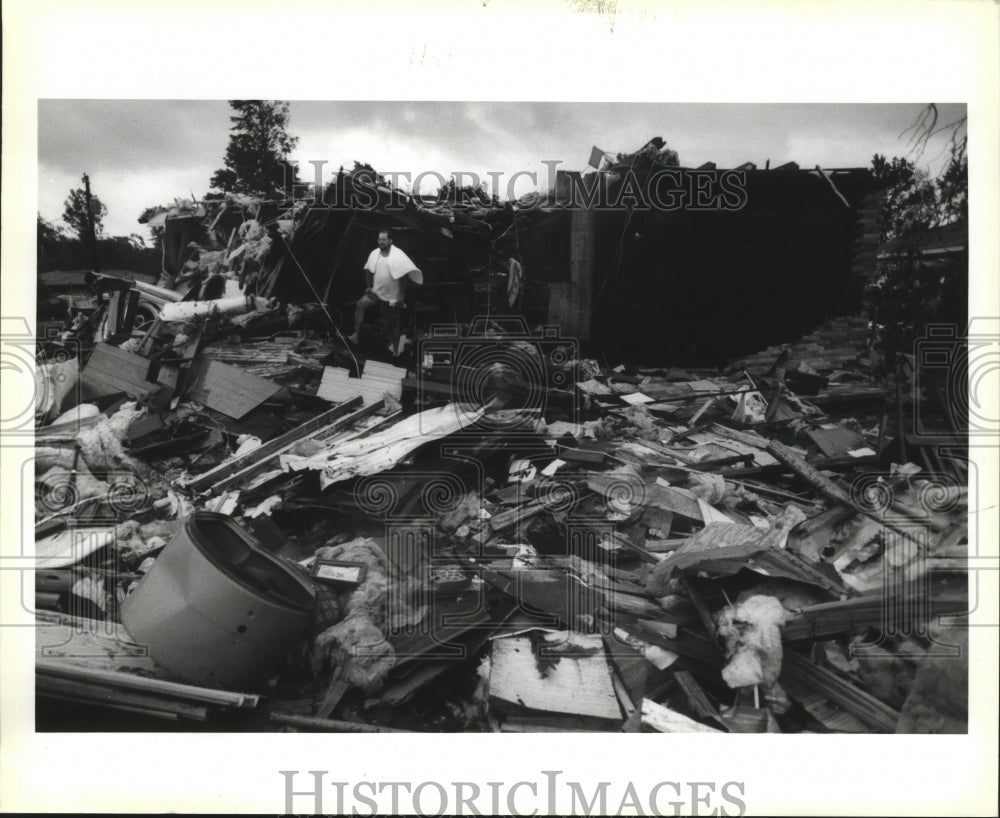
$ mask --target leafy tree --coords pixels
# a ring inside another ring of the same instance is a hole
[[[298,183],[297,169],[288,160],[288,156],[298,143],[298,138],[288,134],[289,103],[280,101],[248,100],[231,100],[229,103],[235,113],[231,118],[230,136],[224,159],[225,167],[216,171],[211,178],[209,186],[223,192],[238,193],[268,198],[278,194],[290,194],[292,184]]]
[[[38,212],[37,217],[37,246],[39,259],[45,254],[65,243],[70,240],[63,228],[44,219]]]
[[[37,214],[37,273],[59,270],[75,270],[90,269],[94,258],[89,239],[82,239],[71,235],[58,225],[48,221]],[[103,269],[110,270],[123,269],[138,273],[158,275],[161,264],[161,251],[158,246],[148,247],[138,233],[127,236],[101,237],[96,241]]]
[[[941,132],[950,132],[948,164],[935,179],[917,169],[913,160],[901,157],[890,159],[876,154],[872,163],[873,175],[886,189],[882,215],[883,253],[869,300],[872,322],[872,346],[878,354],[878,375],[905,379],[907,357],[913,354],[916,342],[925,335],[929,324],[954,324],[960,337],[967,323],[968,263],[967,237],[964,251],[954,255],[945,263],[928,258],[926,251],[943,228],[967,225],[968,201],[968,167],[964,132],[965,118],[938,127],[936,108],[932,105],[924,109],[915,126],[913,156],[919,160],[931,137]]]
[[[76,237],[82,240],[88,240],[90,232],[87,209],[86,195],[83,188],[76,188],[71,190],[69,195],[65,201],[62,218]],[[103,218],[107,213],[107,208],[98,197],[91,194],[91,212],[93,216],[95,237],[100,239],[103,234]]]
[[[913,162],[903,157],[894,157],[890,160],[876,153],[872,161],[872,173],[877,183],[885,189],[885,197],[883,202],[880,239],[883,243],[922,239],[927,231],[938,219],[938,201],[934,184],[926,172],[917,170]]]

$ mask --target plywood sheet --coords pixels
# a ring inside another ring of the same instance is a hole
[[[327,366],[324,371],[316,396],[332,402],[339,403],[357,397],[361,395],[361,383],[359,378],[351,378],[348,370],[344,368]]]
[[[279,391],[283,387],[233,366],[210,359],[204,359],[195,365],[192,375],[192,381],[187,394],[188,398],[238,420]]]
[[[565,654],[539,658],[533,650],[531,638],[527,636],[495,639],[493,643],[489,688],[490,696],[531,709],[614,720],[623,719],[615,691],[601,636],[575,634],[571,635],[574,650]],[[545,634],[552,644],[565,647],[566,631],[558,634]]]
[[[54,569],[68,567],[79,562],[89,555],[114,542],[115,538],[115,527],[79,527],[77,528],[67,528],[36,541],[35,552],[38,569]]]
[[[93,398],[106,396],[122,392],[134,398],[143,396],[158,388],[156,384],[146,380],[151,364],[150,360],[134,353],[128,352],[109,344],[101,343],[96,346],[81,376],[86,395]]]
[[[867,443],[863,437],[853,430],[838,427],[830,429],[819,429],[808,431],[808,435],[824,455],[831,458],[842,456],[851,451],[867,446]]]
[[[402,382],[407,370],[382,362],[370,360],[365,363],[361,378],[351,378],[349,369],[337,367],[326,367],[316,396],[334,402],[341,402],[361,395],[365,406],[383,399],[387,393],[398,400],[402,393]]]

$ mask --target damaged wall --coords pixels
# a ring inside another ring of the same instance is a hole
[[[660,360],[668,351],[674,359],[694,365],[721,365],[730,358],[802,335],[832,316],[857,314],[861,306],[863,278],[852,270],[860,233],[859,211],[875,184],[866,168],[831,172],[828,180],[814,171],[783,169],[746,171],[745,201],[739,209],[695,209],[689,206],[673,210],[609,208],[595,212],[590,341],[609,356],[622,356],[638,362]],[[566,255],[565,278],[572,278],[572,247]],[[682,181],[695,170],[679,168]]]

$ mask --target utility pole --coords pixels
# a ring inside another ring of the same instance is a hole
[[[85,173],[83,176],[86,210],[92,253],[94,272],[100,272],[100,267],[98,249],[90,187],[89,176]]]

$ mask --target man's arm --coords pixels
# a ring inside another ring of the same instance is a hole
[[[369,295],[373,293],[374,277],[374,273],[366,269],[365,271],[366,279],[366,287],[365,294]]]

